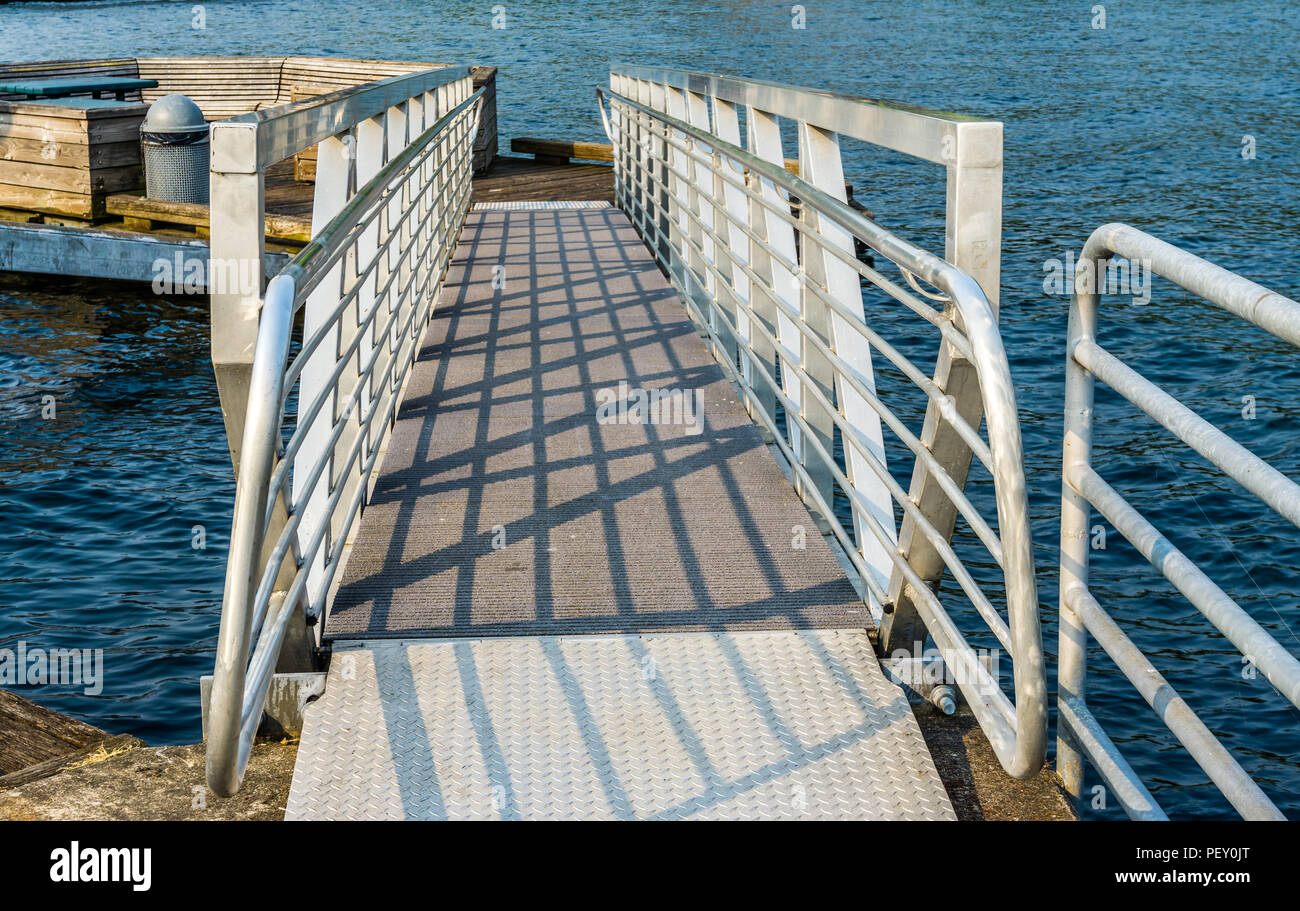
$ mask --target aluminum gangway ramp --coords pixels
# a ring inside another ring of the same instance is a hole
[[[333,650],[325,693],[308,707],[286,814],[289,819],[736,818],[951,819],[953,811],[903,691],[884,676],[869,641],[870,613],[624,213],[601,203],[481,204],[470,212],[323,631]]]

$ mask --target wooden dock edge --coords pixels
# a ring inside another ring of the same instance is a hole
[[[208,794],[204,775],[205,751],[202,744],[150,747],[134,736],[112,734],[42,706],[8,690],[0,689],[0,821],[162,820],[275,821],[283,819],[297,752],[297,740],[286,738],[255,742],[244,789],[234,798],[224,801]]]
[[[6,689],[0,689],[0,789],[51,774],[111,744],[116,748],[124,745],[124,740],[98,728],[42,706]]]
[[[209,248],[206,241],[136,233],[106,228],[76,228],[52,225],[34,225],[0,221],[0,271],[7,271],[144,282],[162,281],[173,289],[162,293],[194,293],[207,288],[210,275]],[[264,255],[263,270],[266,277],[273,277],[288,262],[286,252],[268,252]]]
[[[178,202],[149,198],[142,195],[126,193],[110,195],[104,200],[107,214],[123,217],[124,229],[141,233],[150,233],[159,225],[180,225],[194,228],[198,237],[207,238],[210,226],[210,206],[201,204]],[[311,218],[267,212],[265,216],[265,238],[297,244],[306,244],[311,238]]]
[[[130,735],[120,735],[82,747],[67,754],[38,763],[0,777],[0,790],[12,788],[51,776],[70,768],[80,767],[91,762],[109,758],[143,745],[143,741]]]

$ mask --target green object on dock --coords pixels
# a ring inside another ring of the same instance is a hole
[[[95,99],[100,99],[103,93],[113,92],[118,101],[125,100],[126,91],[155,88],[159,85],[157,80],[115,76],[100,77],[81,76],[63,78],[7,81],[0,83],[0,92],[19,94],[34,98],[61,98],[78,93],[91,92]]]

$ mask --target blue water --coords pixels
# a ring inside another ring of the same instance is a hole
[[[993,117],[1006,122],[1002,318],[1024,425],[1046,645],[1054,655],[1063,355],[1067,298],[1043,293],[1044,263],[1077,250],[1096,225],[1126,220],[1290,296],[1300,296],[1293,265],[1300,214],[1300,17],[1289,2],[1106,3],[1106,29],[1093,29],[1093,3],[809,2],[805,31],[790,28],[790,5],[770,3],[505,2],[507,29],[491,29],[491,4],[269,1],[203,3],[206,28],[195,30],[190,2],[12,4],[0,6],[0,59],[150,54],[329,54],[496,64],[502,141],[513,135],[601,138],[593,97],[611,59],[704,68]],[[0,571],[0,647],[18,642],[105,649],[106,684],[97,698],[48,686],[30,696],[106,727],[161,743],[198,739],[196,678],[211,666],[233,487],[207,351],[206,312],[201,300],[156,298],[140,287],[7,276],[0,279],[0,508],[6,545]],[[1103,391],[1097,447],[1103,472],[1292,651],[1300,654],[1300,535],[1154,430],[1151,423]],[[1295,352],[1157,282],[1150,306],[1108,302],[1102,341],[1283,471],[1300,478],[1300,373]],[[1244,679],[1240,656],[1112,531],[1093,561],[1097,596],[1289,815],[1300,816],[1300,718],[1262,679]],[[1225,816],[1232,811],[1103,655],[1093,652],[1089,701],[1158,798],[1177,816]],[[942,250],[943,176],[940,170],[848,146],[847,175],[880,222],[933,249]],[[881,315],[882,332],[911,352],[928,351],[908,324]],[[44,394],[57,396],[58,417],[43,421],[39,409]],[[206,549],[191,547],[195,524],[206,530]],[[1243,396],[1255,397],[1255,419],[1242,418]],[[1245,136],[1254,137],[1255,158],[1241,156]],[[1092,815],[1116,815],[1113,801]]]

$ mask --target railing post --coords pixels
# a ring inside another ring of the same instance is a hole
[[[1070,308],[1066,350],[1066,376],[1060,540],[1058,673],[1058,698],[1072,698],[1083,704],[1086,697],[1086,664],[1088,631],[1069,603],[1069,593],[1075,589],[1087,590],[1089,566],[1089,525],[1091,510],[1088,500],[1073,488],[1071,480],[1077,469],[1087,467],[1091,460],[1094,384],[1091,374],[1075,360],[1073,352],[1079,341],[1096,337],[1096,295],[1077,282],[1091,280],[1088,275],[1076,281],[1077,293]],[[1082,796],[1084,758],[1058,718],[1056,765],[1066,791],[1077,800]],[[1089,269],[1093,263],[1081,258],[1078,265],[1080,270]]]
[[[997,122],[952,123],[942,145],[947,165],[947,196],[945,259],[976,279],[996,316],[999,304],[1002,165],[1002,124]],[[944,341],[940,349],[933,379],[970,426],[979,428],[983,410],[979,380],[975,367]],[[901,649],[911,651],[923,645],[927,634],[900,570],[893,570],[881,631],[881,648],[887,655]],[[959,487],[964,487],[973,455],[952,425],[942,418],[932,400],[927,407],[920,440]],[[923,515],[945,539],[951,539],[958,511],[920,461],[914,467],[909,493]],[[899,546],[922,581],[937,587],[945,562],[906,515],[899,532]],[[947,314],[957,321],[955,309],[949,304]]]
[[[857,548],[874,575],[873,583],[880,590],[886,590],[893,567],[892,557],[869,527],[872,520],[892,540],[896,534],[893,498],[858,447],[845,440],[843,447],[847,480],[868,502],[868,507],[851,503]],[[803,246],[803,259],[809,276],[825,287],[829,296],[862,323],[866,321],[858,271],[830,251],[837,250],[846,258],[856,257],[854,239],[845,229],[805,206],[804,219],[819,240]],[[841,202],[847,201],[839,139],[836,134],[801,122],[800,127],[800,172],[804,179]],[[844,382],[839,372],[819,358],[835,380],[835,399],[845,420],[863,438],[864,446],[881,466],[886,465],[881,418],[853,386]],[[847,323],[846,318],[815,301],[828,338],[829,347],[857,373],[868,390],[875,391],[871,348],[865,339]],[[870,594],[868,600],[873,616],[879,621],[882,608]]]
[[[433,184],[437,158],[438,139],[434,138],[434,148],[421,166],[419,217],[421,225],[418,244],[420,249],[426,251],[432,249],[432,242],[437,226],[434,211]],[[423,119],[422,130],[432,127],[439,118],[435,93],[425,93],[419,101]],[[419,277],[418,282],[423,287],[428,275],[436,267],[422,255],[417,265]],[[422,303],[427,307],[428,301]]]
[[[449,242],[451,230],[448,213],[449,209],[448,189],[449,181],[443,168],[447,157],[451,154],[449,144],[443,144],[435,154],[439,171],[436,181],[436,190],[435,199],[441,221],[437,229],[436,241],[440,247]],[[440,86],[437,92],[437,109],[440,116],[448,113],[455,106],[451,85]]]
[[[409,283],[408,287],[422,288],[425,269],[422,239],[417,233],[427,211],[425,198],[418,192],[426,183],[428,171],[427,158],[416,171],[405,180],[403,191],[403,208],[412,216],[403,228],[403,244],[407,245],[414,251],[408,261],[404,277]],[[425,109],[423,98],[417,95],[407,101],[408,125],[408,142],[418,138],[426,128],[424,119]],[[415,300],[417,311],[422,311],[424,300]],[[414,193],[411,186],[411,179],[416,180]]]
[[[400,305],[406,285],[399,281],[388,283],[394,272],[400,268],[403,275],[409,274],[402,263],[410,261],[402,257],[404,231],[407,200],[407,179],[403,181],[379,219],[378,245],[388,244],[387,253],[376,266],[376,289],[389,283],[381,312],[377,313],[369,331],[373,354],[377,350],[375,366],[366,390],[368,402],[378,402],[385,393],[376,387],[376,378],[386,371],[394,354],[392,342],[393,333],[400,330],[400,319],[394,319],[394,326],[383,336],[379,334],[388,318]],[[385,121],[385,163],[399,155],[410,142],[408,105],[404,102],[389,108]],[[375,420],[369,426],[367,442],[362,458],[375,449],[383,439],[387,428]],[[399,241],[389,242],[394,231],[399,233]]]
[[[248,390],[258,332],[261,297],[264,286],[265,213],[264,175],[258,164],[257,132],[255,124],[213,124],[210,181],[210,312],[212,357],[233,466],[238,475],[248,404]],[[312,670],[314,641],[303,616],[290,624],[277,668],[285,673]],[[282,492],[273,507],[271,521],[263,540],[263,556],[267,558],[287,520],[288,507]],[[277,582],[287,585],[297,570],[291,553],[279,569]]]
[[[688,214],[689,196],[684,175],[689,173],[688,155],[674,145],[668,149],[667,160],[669,172],[669,222],[668,233],[672,257],[670,262],[684,276],[691,260],[685,239],[689,234],[689,219]],[[665,86],[665,108],[668,115],[682,121],[686,121],[686,109],[684,93],[678,88]],[[685,136],[677,136],[678,140],[684,145],[687,141]]]
[[[637,186],[635,177],[636,171],[633,114],[620,110],[615,112],[615,120],[613,124],[620,142],[618,152],[621,156],[625,175],[619,188],[620,201],[626,214],[635,223],[637,218],[636,203]],[[631,78],[611,75],[612,89],[628,98],[634,94]]]
[[[305,546],[326,519],[325,507],[329,492],[328,473],[322,475],[314,490],[306,491],[302,486],[311,469],[324,457],[331,428],[332,408],[327,404],[305,432],[304,440],[295,457],[293,476],[293,501],[303,504],[297,538]],[[314,236],[331,221],[348,201],[350,171],[353,160],[353,138],[347,132],[319,142],[311,229]],[[326,337],[305,363],[300,376],[298,403],[300,414],[323,392],[335,365],[338,348],[338,328],[326,328]],[[308,339],[327,326],[330,315],[339,302],[341,268],[337,263],[309,295],[304,306],[303,336]],[[326,594],[322,589],[324,552],[315,555],[308,569],[306,592],[308,602],[317,606]]]
[[[776,220],[759,200],[750,198],[748,202],[747,222],[752,233],[748,262],[758,281],[749,283],[750,318],[758,321],[774,338],[778,337],[776,301],[768,289],[775,287],[778,268],[762,244],[777,245],[778,241],[769,230],[769,223]],[[751,152],[770,161],[783,159],[778,123],[774,114],[746,106],[747,143]],[[765,337],[751,329],[744,366],[749,372],[745,376],[752,377],[754,363],[758,363],[769,377],[777,377],[775,348]],[[773,421],[776,415],[776,391],[765,382],[751,386],[752,396],[745,404],[753,418],[758,407]],[[747,183],[752,191],[774,202],[779,198],[773,183],[751,173],[747,175]],[[765,427],[760,427],[766,439],[771,432]],[[759,145],[766,147],[766,155]]]
[[[732,167],[715,152],[712,170],[713,176],[710,198],[714,215],[714,228],[717,238],[714,249],[718,272],[723,279],[714,283],[714,306],[721,309],[730,319],[720,319],[714,314],[713,327],[718,336],[727,360],[733,367],[737,366],[740,341],[749,333],[746,305],[748,301],[748,277],[740,266],[748,264],[748,239],[736,228],[742,221],[746,209],[744,191],[721,176],[721,170]],[[738,113],[735,104],[711,97],[712,133],[723,140],[740,146]]]
[[[608,124],[612,149],[613,165],[613,176],[615,204],[621,209],[626,210],[627,204],[625,197],[625,180],[622,176],[626,168],[623,120],[623,116],[618,104],[611,99],[609,107]],[[609,84],[610,92],[622,94],[622,86],[623,77],[611,71]]]
[[[800,267],[805,281],[800,286],[800,317],[805,326],[825,343],[831,344],[828,308],[808,285],[827,287],[827,276],[820,248],[820,221],[809,206],[801,206],[801,226],[799,241]],[[838,141],[827,144],[825,132],[800,120],[797,133],[800,174],[807,175],[831,167],[828,157],[833,155],[838,168]],[[800,361],[804,372],[829,401],[833,401],[834,367],[801,333],[799,337]],[[797,451],[814,487],[829,508],[833,508],[834,482],[830,468],[805,440]],[[800,410],[811,432],[815,434],[826,452],[832,453],[834,422],[829,411],[811,394],[800,398]],[[824,534],[836,520],[835,515],[822,515],[814,500],[805,494],[805,500]]]
[[[671,251],[669,242],[670,216],[669,174],[668,170],[669,150],[666,129],[664,136],[652,130],[651,146],[652,150],[652,168],[655,205],[654,229],[655,233],[655,248],[662,263],[670,263]],[[660,83],[652,82],[649,86],[649,99],[648,106],[657,111],[666,111],[667,102],[666,87]]]
[[[356,290],[351,308],[352,320],[340,321],[339,352],[351,345],[356,334],[364,332],[350,358],[351,363],[338,379],[335,408],[340,410],[361,381],[362,370],[373,351],[373,321],[368,329],[361,328],[367,313],[376,306],[378,278],[375,272],[362,278],[361,273],[376,255],[379,248],[379,224],[371,224],[362,230],[350,250],[344,265],[345,291]],[[366,454],[365,442],[356,460],[349,468],[342,463],[358,436],[364,433],[363,417],[371,402],[371,396],[362,388],[355,407],[348,419],[349,429],[340,436],[335,448],[334,484],[344,484],[341,502],[349,502],[358,485],[363,484],[362,467]],[[355,163],[356,187],[363,187],[383,166],[386,147],[386,112],[358,122],[356,126]],[[336,514],[330,540],[335,540],[342,531],[343,516]],[[334,419],[339,420],[342,414],[335,412]]]
[[[426,245],[439,245],[441,227],[438,222],[442,212],[440,205],[441,165],[443,156],[441,138],[436,138],[434,147],[425,165],[430,169],[424,203],[428,210],[434,213],[430,218],[426,232]],[[446,112],[446,108],[442,105],[441,96],[437,91],[425,94],[423,107],[427,126],[434,124]]]
[[[624,137],[626,145],[629,179],[626,190],[630,205],[627,214],[637,227],[641,230],[646,218],[644,165],[640,143],[643,115],[630,109],[624,124]],[[636,84],[631,82],[628,86],[629,97],[636,95]]]
[[[703,278],[703,288],[691,289],[697,296],[697,305],[705,305],[702,316],[710,328],[721,337],[722,329],[716,311],[721,297],[714,269],[718,260],[716,245],[712,233],[716,228],[715,208],[713,204],[714,178],[712,163],[712,150],[706,153],[700,149],[698,142],[693,145],[691,154],[687,156],[686,164],[688,177],[688,207],[696,216],[690,227],[690,237],[695,241],[688,256],[692,263],[691,272]],[[710,114],[706,95],[688,90],[684,92],[686,122],[705,132],[710,131]],[[724,341],[722,349],[712,352],[719,360],[727,361],[730,353],[730,363],[735,364],[734,352],[729,352]],[[699,280],[689,276],[691,285],[699,284]]]
[[[796,275],[789,265],[799,261],[794,227],[766,207],[761,207],[767,242],[778,256],[770,256],[765,252],[755,261],[771,270],[773,295],[770,299],[770,308],[756,300],[756,314],[762,314],[765,308],[772,318],[772,329],[781,348],[772,355],[779,357],[783,368],[788,364],[799,364],[802,335],[796,323],[800,313],[800,290]],[[750,108],[747,118],[748,139],[754,154],[771,163],[784,167],[784,150],[778,119],[775,115]],[[797,369],[781,369],[781,382],[785,395],[798,405],[803,397]],[[759,179],[761,191],[776,208],[786,204],[780,192],[770,180]],[[787,431],[790,446],[794,453],[801,454],[804,448],[797,422],[787,421]],[[802,487],[796,474],[795,487],[802,492]],[[775,417],[775,398],[773,394],[771,412]]]
[[[637,125],[636,142],[638,158],[640,204],[646,232],[651,231],[658,218],[654,185],[654,173],[656,166],[653,154],[654,146],[654,134],[645,116],[638,116],[636,121]],[[651,104],[651,84],[644,80],[634,80],[632,87],[633,91],[628,96],[645,105]]]
[[[264,286],[264,176],[259,167],[256,124],[243,123],[215,123],[211,129],[210,212],[210,252],[209,256],[211,352],[232,461],[237,475],[246,416],[249,381],[257,335],[259,303]]]

